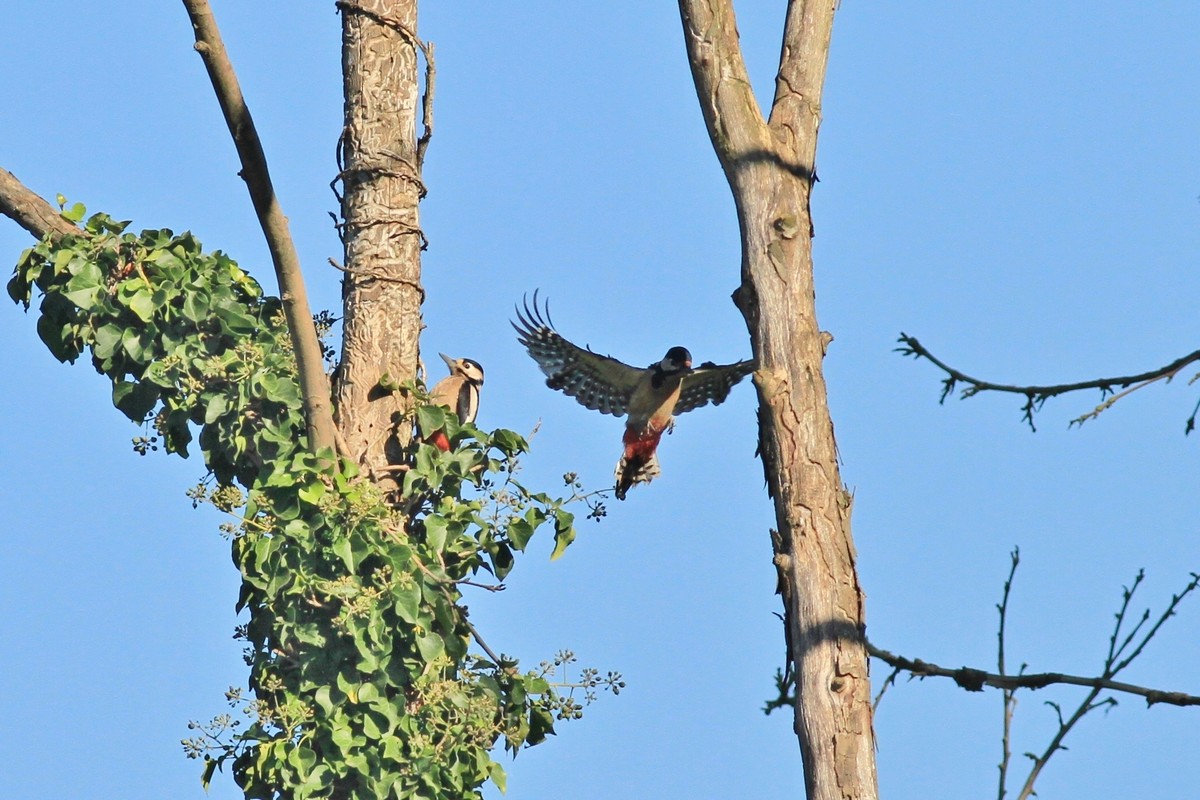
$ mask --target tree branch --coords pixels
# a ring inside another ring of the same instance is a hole
[[[309,306],[298,257],[282,210],[272,184],[261,142],[207,0],[182,0],[195,31],[195,48],[203,60],[238,153],[242,168],[240,174],[246,184],[270,251],[296,356],[308,430],[309,446],[313,452],[334,451],[335,441],[329,381],[324,372],[320,345]]]
[[[1016,706],[1014,689],[1005,688],[1002,693],[1003,707],[1002,730],[1002,759],[999,766],[998,800],[1004,800],[1006,792],[1007,772],[1011,756],[1011,728]],[[1005,654],[1005,638],[1008,604],[1015,575],[1019,562],[1019,548],[1014,547],[1011,556],[1011,565],[1009,574],[1003,586],[1002,602],[997,606],[999,616],[997,668],[1000,675],[1007,674]],[[1024,672],[1024,664],[1019,671]]]
[[[1182,692],[1153,689],[1100,677],[1085,677],[1053,672],[1015,675],[1002,675],[968,667],[952,669],[918,659],[911,659],[890,652],[868,643],[869,654],[893,667],[919,678],[932,677],[943,677],[951,679],[962,688],[968,691],[982,691],[985,686],[1007,690],[1024,689],[1034,690],[1057,684],[1073,685],[1120,692],[1145,697],[1148,707],[1160,703],[1180,706],[1200,705],[1200,697]]]
[[[11,173],[0,167],[0,212],[9,217],[39,240],[51,232],[57,235],[75,234],[81,232],[76,226],[61,216],[58,210],[25,186]]]
[[[1144,579],[1144,571],[1139,570],[1132,584],[1122,589],[1122,601],[1117,613],[1102,672],[1098,677],[1085,677],[1054,673],[1024,674],[1025,664],[1017,676],[1006,674],[1004,650],[1007,609],[1013,581],[1019,561],[1019,549],[1013,549],[1011,570],[1004,585],[1002,602],[997,606],[1000,613],[998,675],[970,668],[949,669],[917,659],[909,659],[868,644],[870,654],[895,668],[889,682],[902,670],[916,677],[949,677],[967,691],[982,691],[985,685],[1002,689],[1004,694],[1003,755],[1000,765],[999,800],[1004,800],[1010,752],[1011,717],[1015,708],[1014,691],[1023,688],[1032,690],[1055,684],[1078,685],[1090,689],[1071,715],[1065,719],[1061,705],[1053,701],[1045,701],[1057,715],[1058,729],[1041,755],[1025,752],[1033,764],[1016,800],[1026,800],[1033,796],[1036,780],[1054,753],[1065,748],[1062,743],[1073,727],[1092,710],[1117,706],[1115,697],[1098,698],[1103,691],[1123,692],[1145,698],[1148,706],[1160,703],[1182,706],[1200,706],[1200,697],[1184,693],[1158,690],[1117,681],[1113,678],[1136,659],[1185,598],[1200,586],[1200,574],[1192,573],[1190,582],[1177,594],[1173,595],[1167,607],[1149,629],[1139,634],[1150,619],[1148,608],[1122,639],[1122,633],[1134,595]],[[1132,644],[1132,651],[1124,658],[1120,658]]]
[[[982,392],[989,391],[1024,395],[1027,399],[1023,409],[1023,419],[1036,431],[1032,415],[1051,397],[1082,390],[1099,389],[1104,402],[1090,412],[1071,420],[1070,425],[1077,425],[1097,416],[1124,396],[1161,380],[1171,381],[1185,366],[1200,361],[1200,349],[1159,368],[1138,374],[1096,379],[1072,383],[1048,385],[1011,385],[995,383],[972,377],[948,365],[933,355],[914,337],[901,333],[898,341],[902,345],[894,350],[906,356],[930,361],[948,376],[942,381],[943,389],[939,402],[943,403],[960,382],[967,385],[960,393],[960,399],[966,399]],[[1194,428],[1195,412],[1188,422],[1186,433]],[[1127,390],[1115,394],[1117,388]]]
[[[707,2],[703,0],[679,0],[686,49],[702,111],[713,145],[728,175],[734,159],[741,155],[770,148],[767,129],[752,88],[740,47],[733,8],[729,2]]]
[[[776,89],[768,124],[776,131],[786,131],[793,138],[798,127],[810,127],[815,131],[819,125],[821,113],[820,99],[832,31],[832,19],[838,3],[834,0],[792,0],[788,5],[779,66],[776,77]],[[792,49],[800,42],[804,42],[808,53],[821,55],[820,63],[810,57],[802,58]]]

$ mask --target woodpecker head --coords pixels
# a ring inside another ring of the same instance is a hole
[[[455,359],[439,352],[439,355],[449,367],[451,375],[461,376],[474,386],[482,386],[484,382],[484,374],[482,366],[477,362],[469,358]]]
[[[686,348],[679,346],[670,348],[664,357],[656,366],[659,371],[666,374],[676,374],[690,371],[692,361],[690,352]]]

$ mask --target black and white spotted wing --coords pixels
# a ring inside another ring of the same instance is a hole
[[[527,300],[517,311],[518,322],[512,323],[520,341],[547,377],[546,385],[574,398],[587,408],[616,416],[626,415],[630,398],[644,371],[607,356],[574,345],[559,334],[554,328],[549,316],[548,303],[539,310],[537,292],[534,291],[532,310]]]
[[[719,405],[728,397],[730,390],[746,376],[754,372],[756,368],[755,361],[745,360],[729,365],[718,365],[712,362],[705,362],[684,377],[680,396],[674,410],[677,415],[710,404]]]

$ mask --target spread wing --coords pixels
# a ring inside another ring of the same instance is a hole
[[[747,375],[753,373],[758,366],[751,360],[745,360],[733,364],[725,365],[717,365],[712,362],[705,362],[683,378],[681,393],[674,412],[680,414],[709,404],[718,405],[726,399],[731,389]]]
[[[644,371],[612,358],[576,346],[558,334],[549,318],[548,303],[542,312],[538,307],[537,293],[535,290],[532,311],[527,301],[517,311],[518,322],[512,323],[518,334],[518,339],[547,377],[546,383],[550,388],[562,391],[590,409],[617,416],[625,415],[633,391]]]

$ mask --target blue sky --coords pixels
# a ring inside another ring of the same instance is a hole
[[[1122,587],[1146,567],[1141,603],[1160,608],[1200,565],[1195,439],[1182,432],[1200,389],[1180,380],[1141,391],[1078,430],[1066,424],[1099,400],[1086,394],[1049,402],[1033,435],[1020,422],[1019,398],[987,396],[939,407],[936,370],[891,352],[902,329],[969,373],[1012,382],[1053,382],[1148,370],[1195,349],[1196,254],[1200,251],[1200,5],[1061,2],[1049,4],[844,3],[834,27],[814,202],[819,321],[836,336],[825,365],[846,483],[855,491],[854,527],[871,637],[884,648],[950,665],[994,666],[997,603],[1013,545],[1023,552],[1010,614],[1010,665],[1085,674],[1098,670]],[[426,3],[420,31],[438,47],[437,124],[426,167],[426,361],[438,372],[437,351],[475,358],[488,369],[480,425],[526,431],[542,421],[525,477],[548,486],[569,469],[597,488],[611,479],[622,425],[547,389],[505,323],[523,293],[540,287],[564,336],[636,364],[684,343],[698,360],[730,361],[750,355],[744,325],[728,298],[738,279],[737,221],[693,94],[674,3]],[[12,307],[0,315],[10,368],[0,485],[9,525],[0,571],[0,753],[0,797],[201,797],[197,765],[179,751],[187,720],[222,712],[222,691],[245,680],[233,629],[237,579],[213,513],[193,510],[183,494],[203,465],[132,453],[133,427],[108,405],[109,388],[86,364],[59,366],[36,339],[33,318]],[[803,785],[789,716],[760,714],[783,654],[767,531],[773,519],[754,452],[754,391],[744,385],[722,406],[685,415],[661,449],[663,476],[585,527],[567,556],[551,565],[545,541],[514,571],[504,595],[470,598],[472,618],[495,647],[534,663],[567,646],[587,665],[624,672],[629,687],[509,766],[512,796],[796,797]],[[172,2],[101,5],[40,3],[9,8],[0,60],[0,164],[48,198],[58,192],[142,227],[189,229],[270,284],[269,261],[182,8]],[[334,145],[340,123],[339,24],[331,3],[215,3],[306,267],[314,308],[338,308],[338,276],[324,261],[341,253],[329,219]],[[877,717],[881,792],[891,798],[994,796],[1001,699],[926,680],[889,690]],[[1198,712],[1122,700],[1119,708],[1083,721],[1038,783],[1042,798],[1180,796],[1197,781]],[[1126,676],[1133,682],[1200,693],[1200,604],[1184,607]],[[782,4],[741,2],[739,27],[757,91],[769,99],[779,46]],[[1078,692],[1019,694],[1013,780],[1023,779],[1021,752],[1044,748],[1054,727],[1045,699],[1077,703]],[[0,252],[13,263],[29,237],[0,223]],[[239,797],[228,778],[209,797]]]

